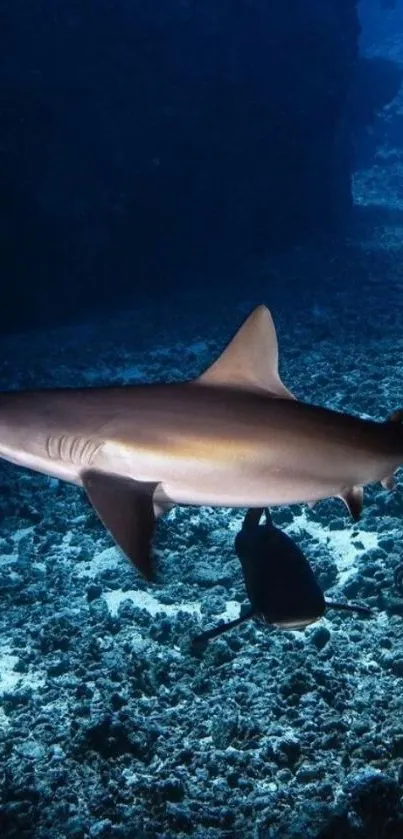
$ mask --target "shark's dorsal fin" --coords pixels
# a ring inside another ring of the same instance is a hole
[[[281,381],[278,370],[278,345],[276,331],[270,312],[264,305],[260,305],[249,315],[218,359],[195,381],[200,384],[257,389],[264,390],[274,397],[295,398]]]

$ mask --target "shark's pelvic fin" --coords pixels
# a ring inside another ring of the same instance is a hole
[[[389,475],[382,479],[381,483],[383,488],[389,491],[392,491],[396,489],[396,480],[394,476],[395,475]]]
[[[278,370],[278,345],[275,327],[270,312],[264,305],[259,305],[248,317],[219,357],[195,382],[208,385],[264,389],[275,397],[279,397],[293,399],[294,397],[281,381]]]
[[[363,486],[353,486],[340,496],[346,505],[352,517],[353,521],[357,522],[360,518],[363,507]]]
[[[106,474],[91,469],[81,474],[81,478],[89,499],[102,522],[121,549],[147,580],[154,579],[151,545],[156,519],[153,504],[153,495],[156,487],[156,483],[141,482]]]
[[[392,491],[396,488],[396,481],[393,474],[384,477],[381,482],[383,488]],[[397,409],[389,416],[386,422],[397,423],[403,423],[403,409]]]

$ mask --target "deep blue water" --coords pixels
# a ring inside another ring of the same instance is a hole
[[[217,357],[248,313],[261,302],[269,306],[277,329],[281,378],[298,399],[381,422],[403,404],[402,127],[403,4],[388,9],[373,0],[300,1],[173,4],[133,2],[65,3],[53,6],[0,3],[3,60],[0,81],[1,390],[72,388],[187,380],[198,375]],[[401,564],[403,496],[401,471],[393,493],[376,484],[365,489],[362,517],[355,524],[339,499],[274,508],[273,519],[304,552],[326,597],[371,608],[371,617],[332,611],[302,631],[286,631],[252,620],[209,642],[204,651],[191,651],[191,640],[205,629],[236,617],[249,602],[234,544],[245,510],[176,506],[158,522],[154,543],[157,582],[146,582],[115,545],[78,486],[0,461],[0,836],[5,839],[185,839],[399,839],[403,834],[403,601],[394,577]]]

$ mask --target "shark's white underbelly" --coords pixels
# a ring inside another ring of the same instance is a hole
[[[2,445],[0,448],[0,457],[11,463],[63,480],[74,483],[80,484],[81,482],[76,465],[71,463],[58,460],[52,460],[42,455],[31,452],[27,452]]]
[[[294,457],[292,449],[279,454],[274,450],[259,451],[252,443],[248,452],[247,447],[242,450],[234,445],[226,450],[216,450],[206,442],[199,440],[194,448],[190,441],[185,441],[181,449],[159,446],[136,447],[106,442],[95,464],[100,470],[116,474],[139,481],[158,483],[171,501],[178,504],[239,507],[276,505],[309,502],[343,494],[357,483],[366,483],[378,477],[362,473],[359,468],[349,476],[349,468],[338,464],[330,471],[317,463],[313,452],[304,459]],[[384,476],[381,468],[379,479]]]
[[[165,482],[161,484],[164,494],[172,501],[178,504],[195,505],[241,507],[255,507],[310,502],[337,495],[341,495],[346,488],[340,483],[309,481],[295,475],[290,475],[282,481],[268,474],[265,481],[240,479],[236,484],[230,483],[226,486],[214,486],[214,481],[209,485],[191,484],[184,485]]]

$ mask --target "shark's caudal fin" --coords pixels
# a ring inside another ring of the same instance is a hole
[[[84,487],[91,502],[99,517],[116,542],[129,559],[148,580],[152,580],[154,576],[151,552],[151,543],[154,531],[156,516],[154,509],[153,498],[157,484],[153,483],[140,482],[89,470],[81,474]]]
[[[275,327],[270,312],[264,305],[260,305],[253,311],[242,325],[221,355],[195,382],[202,384],[235,387],[263,389],[274,397],[295,398],[281,381],[278,370],[278,345]]]

